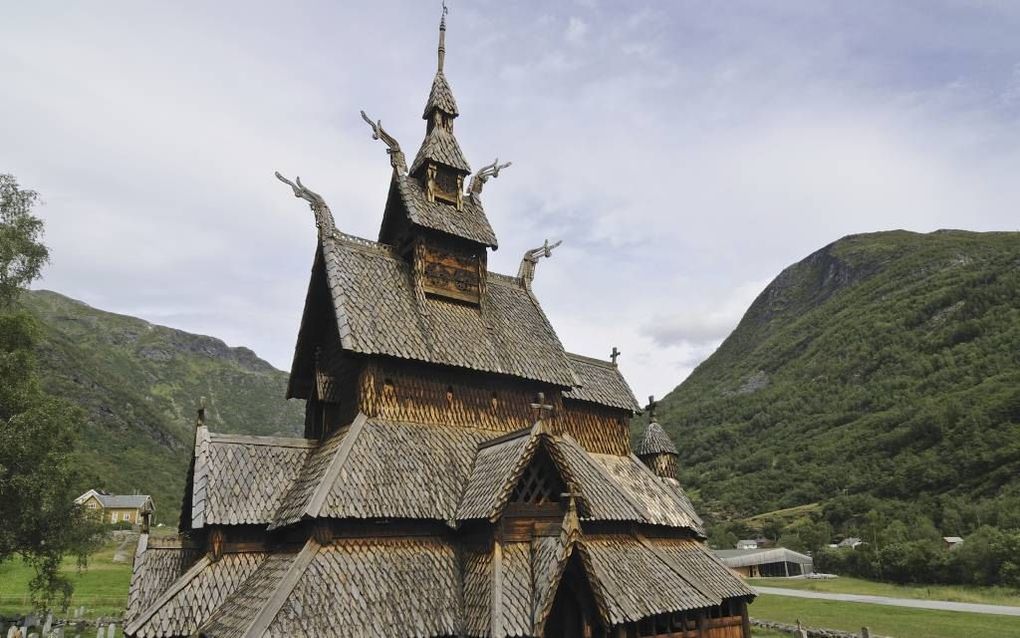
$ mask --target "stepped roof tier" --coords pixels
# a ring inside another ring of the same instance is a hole
[[[472,175],[452,131],[459,112],[444,71],[445,13],[440,29],[439,65],[425,111],[426,135],[409,172],[398,142],[363,112],[375,138],[386,143],[393,173],[378,242],[341,233],[325,200],[301,182],[278,175],[313,211],[319,235],[287,395],[306,403],[303,437],[262,437],[211,433],[200,409],[177,538],[163,539],[143,535],[135,558],[125,632],[135,638],[318,636],[441,637],[682,636],[750,638],[746,605],[756,594],[706,549],[704,526],[669,465],[631,451],[630,423],[640,407],[616,364],[617,350],[605,361],[567,352],[531,289],[536,263],[560,243],[546,243],[524,255],[517,277],[489,272],[487,258],[497,241],[480,202],[483,185],[509,165],[497,160]],[[638,453],[665,445],[646,437]]]

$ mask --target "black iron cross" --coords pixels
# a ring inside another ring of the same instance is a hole
[[[536,419],[541,420],[552,413],[554,406],[545,402],[545,396],[543,392],[539,392],[537,396],[537,402],[529,404],[536,412]]]
[[[649,396],[649,400],[648,404],[645,408],[649,418],[649,422],[655,421],[655,412],[657,407],[657,403],[654,398],[654,395]]]
[[[618,357],[622,354],[617,348],[618,347],[614,346],[611,353],[611,360],[614,366],[615,364],[616,366]]]

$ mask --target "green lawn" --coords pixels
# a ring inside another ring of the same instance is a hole
[[[133,543],[125,548],[128,558],[126,563],[114,563],[112,559],[118,543],[110,542],[90,558],[87,569],[79,572],[74,558],[64,559],[62,571],[69,575],[74,586],[74,592],[70,607],[86,606],[86,617],[107,616],[119,616],[125,610],[130,582],[133,556],[135,547]],[[0,614],[24,613],[31,610],[28,588],[28,583],[34,575],[33,569],[18,559],[0,563]]]
[[[762,595],[749,607],[749,614],[754,618],[793,623],[798,619],[806,626],[857,632],[866,625],[876,634],[898,638],[999,638],[1005,636],[1020,636],[1020,617],[914,609],[859,603],[805,599],[784,596]]]
[[[999,587],[956,586],[940,585],[900,585],[877,582],[848,577],[841,577],[833,579],[801,579],[767,578],[747,579],[752,586],[777,587],[821,592],[885,596],[892,597],[1020,606],[1020,592],[1014,589]]]

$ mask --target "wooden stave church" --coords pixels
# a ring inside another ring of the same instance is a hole
[[[427,135],[409,170],[398,142],[363,114],[389,153],[392,177],[378,242],[341,234],[321,196],[282,177],[315,213],[318,243],[287,393],[307,403],[304,438],[226,435],[209,432],[200,409],[178,536],[170,540],[141,536],[134,563],[125,633],[135,638],[326,636],[576,636],[750,638],[747,607],[756,593],[706,549],[703,525],[676,479],[677,449],[652,416],[635,453],[630,449],[629,422],[640,409],[615,363],[565,352],[531,288],[536,262],[551,253],[549,244],[526,254],[516,278],[487,271],[487,250],[498,246],[479,197],[486,181],[505,167],[495,162],[472,176],[452,130],[457,105],[444,73],[445,15],[440,24],[439,62],[424,114]]]

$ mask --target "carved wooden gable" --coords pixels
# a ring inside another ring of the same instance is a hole
[[[480,258],[476,255],[440,248],[423,242],[418,244],[416,255],[418,270],[421,274],[421,284],[425,293],[475,304],[480,303],[481,293],[481,277],[482,267]]]

